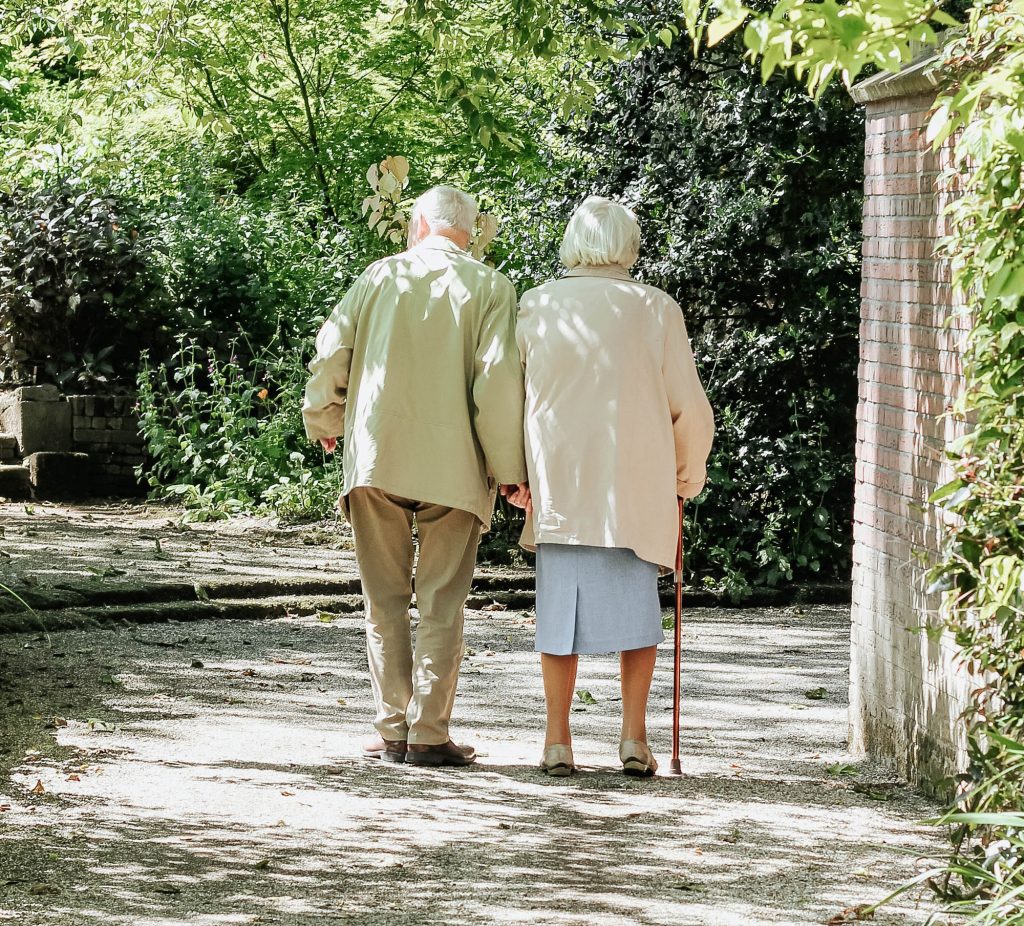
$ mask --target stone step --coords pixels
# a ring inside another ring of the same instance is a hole
[[[24,465],[8,465],[0,465],[0,498],[5,498],[11,500],[24,500],[32,497],[32,488],[29,467]]]
[[[98,494],[95,487],[97,468],[87,454],[67,452],[46,452],[40,451],[25,457],[24,464],[28,471],[36,499],[69,500],[85,498]]]
[[[18,441],[14,435],[0,432],[0,464],[9,463],[17,459],[19,455]]]

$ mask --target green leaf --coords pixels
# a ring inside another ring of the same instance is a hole
[[[747,13],[745,9],[741,15],[734,16],[720,15],[709,23],[707,29],[707,43],[709,47],[713,47],[746,23]]]
[[[934,504],[952,495],[966,485],[961,478],[957,478],[946,483],[934,491],[928,498],[929,503]]]
[[[940,9],[934,11],[932,14],[932,20],[939,24],[954,28],[963,25],[960,21],[944,11]]]

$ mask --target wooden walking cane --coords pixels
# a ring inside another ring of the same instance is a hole
[[[681,775],[680,750],[680,712],[681,692],[682,582],[683,558],[683,512],[684,502],[681,497],[678,501],[678,517],[679,523],[675,570],[675,611],[674,634],[674,670],[673,693],[673,729],[671,771],[672,775]]]

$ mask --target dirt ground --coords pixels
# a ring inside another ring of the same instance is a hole
[[[596,701],[575,707],[576,752],[583,771],[569,780],[547,779],[535,769],[542,739],[542,695],[529,612],[471,611],[467,618],[467,653],[455,718],[455,736],[478,746],[482,760],[465,771],[381,765],[358,757],[359,743],[372,731],[360,614],[297,613],[274,620],[223,620],[0,636],[0,921],[25,926],[299,924],[695,924],[822,924],[857,905],[877,901],[916,870],[918,856],[941,850],[941,834],[920,823],[937,809],[874,768],[845,755],[848,621],[845,608],[690,612],[686,617],[682,778],[626,779],[617,770],[617,665],[611,657],[585,657],[578,686]],[[667,646],[661,656],[652,701],[652,742],[667,771],[671,662]],[[923,924],[930,909],[911,896],[876,914],[877,924]]]
[[[327,577],[349,577],[357,575],[350,530],[343,520],[309,525],[282,525],[269,518],[238,517],[205,523],[184,523],[182,510],[169,506],[131,502],[82,504],[0,502],[0,582],[17,587],[85,582],[113,587],[130,582],[161,583],[208,583],[227,578],[253,581],[286,576],[293,580],[321,580]]]

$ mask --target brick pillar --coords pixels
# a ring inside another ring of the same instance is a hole
[[[854,533],[850,731],[851,749],[886,760],[898,772],[933,793],[947,793],[963,751],[963,731],[958,718],[966,702],[966,678],[955,662],[951,640],[923,629],[940,623],[938,595],[927,594],[925,574],[940,552],[944,534],[941,514],[926,503],[929,495],[951,476],[943,450],[963,429],[947,413],[962,388],[961,348],[966,322],[956,317],[949,266],[935,255],[936,245],[947,229],[942,213],[950,198],[938,178],[948,161],[949,147],[934,154],[924,136],[936,92],[926,68],[919,63],[899,75],[880,75],[854,87],[854,98],[867,104],[862,298]]]

